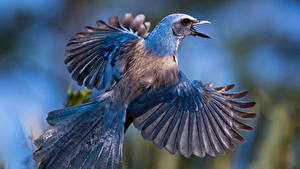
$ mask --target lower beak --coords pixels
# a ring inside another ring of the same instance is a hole
[[[196,31],[194,27],[195,25],[204,24],[210,24],[210,22],[205,20],[198,20],[194,22],[191,27],[191,34],[195,36],[199,36],[205,38],[211,38],[209,36],[202,33]]]

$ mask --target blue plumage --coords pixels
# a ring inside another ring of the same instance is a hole
[[[181,81],[176,85],[156,91],[149,90],[145,92],[132,102],[127,109],[128,115],[137,116],[134,125],[141,130],[144,137],[149,140],[153,140],[154,144],[159,148],[165,147],[171,153],[175,153],[177,150],[187,158],[192,154],[202,157],[207,153],[213,156],[217,153],[225,154],[225,148],[230,149],[234,148],[233,142],[228,137],[241,141],[245,139],[232,129],[233,125],[236,129],[252,130],[252,127],[239,122],[237,118],[253,118],[255,114],[248,112],[240,113],[239,108],[246,108],[254,106],[255,102],[240,102],[234,107],[228,107],[227,101],[231,101],[232,98],[241,98],[248,93],[243,92],[228,94],[222,92],[230,90],[231,85],[220,88],[210,88],[198,81],[189,81],[181,71]],[[177,132],[176,138],[167,140],[173,131]],[[198,141],[204,139],[207,143],[211,142],[213,144],[209,149],[209,145]],[[188,138],[186,143],[181,139]],[[209,138],[210,133],[216,133]],[[178,124],[176,128],[174,124]],[[157,97],[157,100],[152,99]]]
[[[244,101],[238,100],[247,95],[247,91],[228,93],[235,85],[230,85],[214,88],[209,84],[204,84],[199,81],[191,81],[178,68],[176,52],[180,41],[185,37],[191,35],[208,38],[208,36],[196,31],[193,27],[198,24],[209,23],[208,21],[198,20],[186,14],[173,14],[166,17],[149,33],[150,23],[145,21],[145,15],[138,15],[134,18],[131,14],[125,14],[121,21],[116,17],[110,17],[108,26],[104,21],[97,21],[98,28],[86,27],[86,32],[78,33],[76,37],[70,40],[67,46],[65,62],[73,78],[80,85],[84,85],[89,88],[96,88],[102,91],[101,95],[89,103],[53,111],[48,114],[47,121],[52,127],[34,142],[37,148],[34,154],[34,158],[40,168],[54,169],[81,168],[122,169],[122,155],[123,137],[126,130],[132,122],[141,131],[144,138],[150,140],[159,148],[164,148],[172,154],[178,152],[187,157],[194,155],[203,157],[207,154],[214,156],[219,153],[224,154],[227,149],[234,150],[233,140],[246,141],[237,131],[242,130],[252,130],[252,127],[239,121],[240,119],[255,118],[255,113],[248,112],[248,108],[254,106],[255,102]]]
[[[79,85],[85,84],[89,89],[95,87],[100,90],[106,88],[110,88],[120,77],[123,71],[124,67],[115,66],[120,59],[120,48],[124,42],[139,38],[138,36],[127,31],[119,29],[110,28],[112,31],[104,31],[100,29],[96,28],[91,29],[89,26],[89,28],[92,32],[81,33],[77,34],[82,37],[72,39],[68,45],[72,45],[71,49],[66,50],[67,57],[65,61],[67,65],[68,69],[72,74],[73,79],[77,81]]]

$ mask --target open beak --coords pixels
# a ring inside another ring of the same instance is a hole
[[[212,24],[208,21],[204,20],[197,20],[192,24],[191,29],[191,34],[195,36],[199,36],[205,38],[210,38],[210,37],[202,33],[196,31],[194,27],[195,25],[204,24]]]

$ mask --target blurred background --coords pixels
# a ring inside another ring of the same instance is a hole
[[[31,169],[36,168],[30,154],[35,150],[30,141],[37,137],[49,127],[45,120],[47,112],[66,106],[67,102],[67,88],[71,85],[73,90],[83,90],[70,77],[64,65],[64,54],[65,44],[75,33],[83,30],[84,26],[89,25],[94,26],[97,19],[107,20],[109,16],[116,15],[120,17],[127,12],[135,14],[144,13],[152,24],[152,28],[165,16],[172,13],[187,13],[197,18],[211,21],[212,25],[203,25],[197,29],[211,36],[211,40],[194,37],[189,37],[183,40],[178,51],[180,66],[190,78],[211,82],[218,86],[237,82],[237,89],[247,89],[250,93],[249,98],[255,100],[257,104],[253,111],[258,112],[257,117],[251,124],[255,126],[255,131],[248,133],[242,133],[247,139],[246,143],[238,144],[236,151],[228,153],[224,156],[199,158],[192,156],[189,160],[178,154],[172,156],[165,150],[159,150],[150,142],[143,139],[141,135],[132,125],[125,136],[125,141],[123,165],[125,169],[275,169],[300,169],[300,17],[300,0],[246,0],[242,1],[232,0],[158,0],[147,1],[131,0],[126,1],[118,0],[103,1],[105,0],[0,0],[0,169]],[[97,96],[97,91],[93,91],[89,97]]]

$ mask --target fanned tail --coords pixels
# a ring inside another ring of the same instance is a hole
[[[124,105],[122,104],[112,102],[110,96],[102,99],[88,103],[50,112],[47,119],[48,123],[53,126],[37,139],[34,141],[37,148],[33,155],[34,159],[37,163],[40,169],[77,169],[86,168],[90,169],[94,168],[101,169],[121,169],[122,151],[125,117],[126,117]]]

